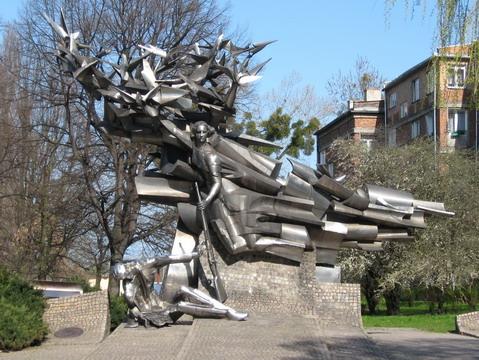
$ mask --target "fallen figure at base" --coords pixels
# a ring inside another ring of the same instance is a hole
[[[114,265],[112,269],[113,276],[117,279],[123,281],[124,296],[128,306],[128,322],[127,327],[137,327],[139,323],[147,327],[151,325],[159,327],[173,323],[185,313],[194,317],[225,318],[232,320],[245,320],[249,314],[238,312],[199,290],[188,286],[182,285],[175,291],[174,302],[170,302],[161,294],[167,294],[169,289],[163,288],[158,295],[153,289],[153,283],[156,275],[163,268],[171,264],[180,263],[189,263],[200,257],[196,251],[191,254],[160,256],[143,261],[120,262]]]

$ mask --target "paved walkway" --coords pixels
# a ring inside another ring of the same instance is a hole
[[[4,353],[0,351],[0,359],[13,360],[82,360],[94,350],[96,349],[97,345],[57,345],[59,344],[51,345],[45,343],[40,346],[31,347],[20,351]]]
[[[225,320],[205,319],[195,320],[192,324],[185,322],[163,329],[146,329],[141,327],[134,329],[120,328],[105,340],[102,345],[88,356],[86,360],[115,359],[123,360],[140,359],[184,360],[188,359],[203,360],[297,359],[382,359],[376,347],[361,329],[338,329],[334,331],[322,328],[316,317],[310,316],[286,316],[266,314],[254,314],[246,322],[237,322]]]
[[[346,359],[387,359],[391,360],[432,359],[479,359],[479,339],[457,335],[429,333],[410,329],[368,329],[367,333],[357,328],[337,328],[333,329],[322,327],[319,319],[312,316],[287,316],[267,314],[252,314],[248,321],[242,322],[208,319],[189,320],[185,319],[172,326],[160,329],[139,327],[134,329],[127,329],[121,326],[100,344],[90,344],[76,345],[71,342],[62,344],[45,343],[41,346],[14,353],[0,353],[0,359],[14,360],[39,359],[98,360],[131,360],[135,359],[187,360],[211,360],[282,359],[286,360],[313,359],[341,360]]]
[[[479,339],[471,337],[454,334],[442,334],[420,331],[415,329],[383,328],[372,328],[367,330],[368,335],[384,353],[389,359],[396,360],[404,360],[419,359],[424,360],[435,359],[458,359],[462,360],[475,359],[479,359]]]

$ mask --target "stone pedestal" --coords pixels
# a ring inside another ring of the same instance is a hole
[[[361,327],[360,296],[360,288],[358,284],[319,283],[316,276],[315,251],[305,252],[301,264],[267,254],[245,254],[233,257],[223,252],[219,246],[219,252],[215,251],[218,269],[224,282],[228,297],[226,304],[238,310],[256,313],[274,313],[310,315],[318,315],[321,326],[350,326]],[[201,260],[201,266],[207,278],[212,279],[205,253]],[[208,287],[203,279],[200,289],[206,292]]]

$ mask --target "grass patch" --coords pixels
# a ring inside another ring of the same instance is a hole
[[[428,314],[421,314],[417,315],[399,315],[395,316],[373,315],[364,315],[362,318],[364,327],[369,328],[373,327],[412,328],[441,333],[447,333],[455,330],[455,314],[434,315]]]
[[[457,314],[465,313],[472,311],[464,304],[448,304],[445,306],[446,314],[429,314],[429,305],[427,302],[417,301],[411,307],[406,303],[401,303],[401,315],[386,316],[385,306],[383,302],[378,306],[378,314],[374,315],[370,315],[366,314],[362,316],[364,328],[379,327],[413,328],[421,330],[442,333],[446,333],[455,331],[455,318]]]

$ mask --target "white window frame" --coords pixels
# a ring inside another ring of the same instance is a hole
[[[404,118],[408,116],[408,104],[407,102],[403,102],[400,106],[400,117],[401,119]]]
[[[391,146],[396,146],[396,128],[392,128],[388,129],[388,145]]]
[[[321,151],[320,150],[319,157],[320,157],[319,160],[319,164],[322,165],[326,165],[326,160],[327,162],[326,155],[327,150],[326,149]]]
[[[458,108],[448,108],[448,131],[451,137],[455,137],[466,134],[468,130],[468,114],[466,109]],[[459,114],[464,113],[464,124],[463,129],[460,129],[459,119],[460,120]]]
[[[466,65],[450,65],[452,66],[448,66],[446,73],[446,79],[447,87],[450,88],[456,89],[460,89],[465,87],[466,79]],[[458,85],[458,70],[462,70],[463,74],[462,85]],[[453,79],[452,83],[450,83],[450,79],[449,74],[452,69],[453,73]]]
[[[434,92],[435,82],[434,75],[436,74],[432,68],[431,70],[427,71],[426,76],[426,94],[430,94]]]
[[[331,163],[327,165],[328,171],[331,176],[334,176],[334,165],[335,164]]]
[[[414,139],[420,136],[420,120],[415,120],[411,122],[411,139]]]
[[[419,101],[420,99],[420,80],[418,77],[411,82],[412,101],[413,102]]]
[[[363,143],[366,147],[368,151],[372,149],[374,142],[375,142],[374,139],[366,138],[361,138],[361,143]]]
[[[434,134],[434,117],[432,113],[428,113],[430,114],[426,114],[425,118],[426,128],[426,132],[428,136],[433,136]]]
[[[390,94],[389,99],[389,107],[387,108],[393,108],[397,106],[397,94],[398,93],[394,92]]]

